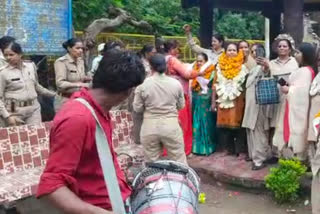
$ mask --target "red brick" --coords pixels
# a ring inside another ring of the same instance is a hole
[[[30,139],[30,144],[33,145],[37,145],[38,143],[38,139],[37,135],[33,135],[29,137]]]
[[[119,137],[119,141],[123,141],[124,139],[123,133],[122,135],[121,133],[117,136]]]
[[[12,156],[11,152],[5,152],[4,154],[3,152],[3,157],[4,163],[11,162],[12,160]]]
[[[0,140],[8,139],[8,130],[5,128],[0,128]]]
[[[4,168],[4,165],[2,160],[0,158],[0,170]]]
[[[118,147],[119,141],[120,140],[113,140],[113,147],[116,148]]]
[[[32,195],[35,195],[36,194],[38,189],[38,185],[35,185],[31,186],[31,191]]]
[[[47,150],[41,150],[41,158],[44,159],[48,159],[49,153],[49,151]]]
[[[13,157],[14,165],[17,166],[21,166],[22,164],[22,158],[19,154],[19,156],[15,156]]]
[[[128,128],[124,128],[123,131],[125,136],[128,136],[129,135],[129,131]]]
[[[116,126],[116,122],[114,121],[112,121],[111,124],[112,129],[114,129]]]
[[[126,118],[127,115],[125,111],[124,113],[122,110],[121,114],[121,118]]]
[[[23,156],[24,164],[27,164],[32,162],[31,154],[29,153],[25,153],[27,154],[23,154]]]
[[[20,137],[20,141],[25,142],[23,141],[28,141],[28,133],[26,132],[21,132],[19,133]]]
[[[52,122],[46,122],[45,125],[46,132],[49,132],[51,128],[52,124]]]
[[[19,143],[19,140],[18,133],[12,133],[14,134],[10,134],[10,143],[13,144]]]
[[[121,117],[120,116],[116,116],[116,123],[121,123]]]
[[[38,167],[41,166],[41,158],[39,157],[34,157],[33,159],[34,167]]]
[[[39,138],[45,138],[46,137],[46,133],[44,128],[40,128],[42,129],[37,129],[38,137]]]

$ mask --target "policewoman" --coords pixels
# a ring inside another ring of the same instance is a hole
[[[36,124],[41,123],[41,113],[40,105],[37,99],[38,94],[49,97],[53,97],[57,94],[45,88],[39,84],[36,71],[38,71],[34,63],[30,61],[22,61],[22,48],[18,43],[12,42],[2,49],[3,53],[8,63],[8,65],[1,69],[0,74],[0,115],[5,121],[7,126],[15,126],[25,124]]]
[[[58,111],[63,103],[67,101],[71,96],[74,92],[79,91],[81,87],[89,87],[90,82],[92,77],[87,76],[85,70],[84,61],[82,57],[83,55],[83,50],[84,46],[80,39],[72,38],[63,43],[63,47],[67,52],[67,54],[57,59],[54,64],[56,83],[59,98],[55,100],[55,110]]]

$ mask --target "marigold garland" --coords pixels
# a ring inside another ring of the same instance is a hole
[[[206,79],[210,79],[212,73],[215,69],[215,66],[213,65],[209,65],[211,66],[208,66],[204,72],[203,77]],[[200,84],[199,83],[195,77],[192,81],[191,88],[192,86],[193,91],[198,92],[201,90]],[[196,63],[193,68],[193,70],[195,70],[198,74],[200,71],[201,67],[199,67]]]
[[[218,61],[223,76],[228,79],[232,79],[237,76],[240,72],[244,61],[244,56],[243,51],[239,51],[238,55],[235,57],[228,57],[225,52],[221,55]]]

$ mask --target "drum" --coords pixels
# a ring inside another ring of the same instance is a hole
[[[133,182],[133,192],[131,198],[131,209],[133,214],[198,214],[198,201],[200,178],[193,169],[183,164],[173,161],[164,160],[151,163],[147,163],[145,168],[137,175]]]

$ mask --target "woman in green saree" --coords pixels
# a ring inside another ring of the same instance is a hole
[[[212,81],[215,74],[215,66],[209,61],[206,54],[201,53],[197,56],[197,60],[193,67],[196,71],[203,74],[192,80],[192,104],[193,126],[193,138],[192,153],[199,155],[209,155],[216,150],[216,141],[217,137],[216,126],[216,113],[214,109],[211,109]]]

